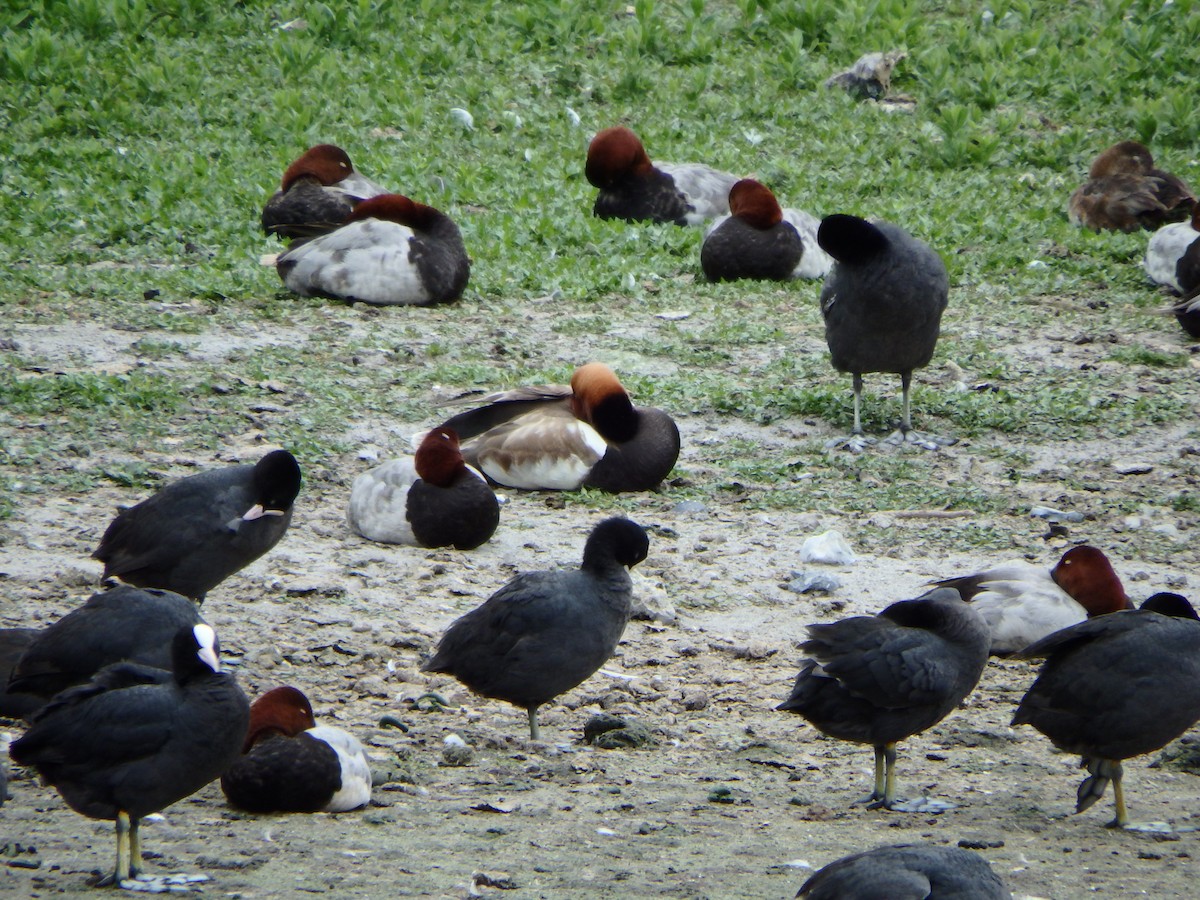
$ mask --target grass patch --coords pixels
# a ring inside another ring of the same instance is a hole
[[[208,450],[253,427],[317,460],[353,451],[356,428],[432,423],[437,401],[458,392],[566,379],[575,364],[596,357],[613,362],[640,401],[753,429],[803,421],[837,433],[851,424],[850,379],[829,368],[814,285],[705,285],[698,269],[699,232],[595,221],[581,163],[590,133],[620,121],[640,132],[654,158],[703,161],[767,181],[785,203],[820,213],[848,211],[897,220],[943,253],[954,285],[934,366],[915,377],[914,423],[1022,458],[1025,448],[1171,425],[1193,410],[1188,361],[1139,268],[1146,235],[1095,235],[1069,226],[1064,205],[1096,152],[1119,138],[1149,141],[1161,166],[1200,182],[1192,114],[1200,95],[1191,71],[1200,15],[1191,5],[1112,0],[1060,3],[1051,17],[1031,2],[917,4],[911,0],[855,0],[842,4],[773,0],[638,0],[589,6],[553,0],[524,3],[196,3],[191,0],[37,0],[0,16],[0,109],[7,139],[0,145],[0,336],[19,346],[0,371],[0,479],[48,488],[81,478],[145,484],[149,471],[38,468],[36,462],[72,446],[133,453],[166,436]],[[258,232],[257,215],[286,163],[318,140],[341,143],[369,177],[445,210],[459,222],[474,265],[464,300],[447,310],[368,310],[288,295],[258,257],[279,247]],[[954,507],[994,513],[1006,500],[974,485],[950,483],[938,463],[907,455],[849,462],[801,439],[787,458],[747,437],[705,450],[705,479],[667,493],[769,509]],[[112,376],[23,348],[22,328],[49,324],[67,334],[86,325],[130,335],[138,369]],[[894,113],[823,88],[824,80],[870,49],[905,49],[892,88],[916,101],[911,113]],[[898,378],[868,377],[863,425],[884,435],[900,416]],[[220,336],[226,349],[194,355],[183,335]],[[813,477],[801,480],[787,459],[808,455]],[[449,108],[469,109],[475,126],[466,130]],[[1160,502],[1191,512],[1188,493]]]

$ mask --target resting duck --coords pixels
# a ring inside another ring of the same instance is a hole
[[[1109,230],[1131,232],[1143,229],[1153,230],[1169,222],[1179,221],[1188,217],[1195,203],[1195,197],[1185,183],[1176,176],[1155,168],[1152,155],[1148,148],[1136,141],[1123,141],[1108,148],[1093,161],[1089,171],[1089,180],[1071,195],[1067,209],[1071,223],[1096,231]]]
[[[939,800],[898,801],[895,796],[896,743],[941,722],[974,689],[987,663],[990,638],[985,621],[952,590],[938,588],[918,598],[894,603],[875,616],[855,616],[832,623],[808,625],[809,639],[800,646],[809,657],[803,661],[790,697],[776,709],[798,713],[823,733],[838,739],[873,745],[875,756],[875,778],[872,792],[866,799],[870,806],[918,813],[950,808]]]
[[[223,773],[237,758],[249,720],[249,704],[233,677],[220,669],[214,629],[204,623],[181,628],[172,641],[172,667],[169,672],[122,662],[102,669],[89,683],[64,691],[39,711],[27,733],[11,745],[10,756],[20,765],[33,766],[75,811],[90,818],[115,820],[118,861],[109,882],[124,887],[138,874],[142,861],[139,820],[193,794]]]
[[[36,633],[12,668],[7,691],[26,697],[32,707],[25,712],[30,714],[61,691],[88,681],[106,666],[125,661],[169,671],[172,660],[172,639],[180,629],[203,623],[194,602],[176,593],[127,585],[118,585],[94,595],[85,603]]]
[[[358,476],[353,483],[347,520],[353,530],[367,539],[380,542],[414,545],[430,548],[452,546],[461,550],[474,549],[490,539],[499,522],[499,502],[481,473],[464,462],[457,435],[453,430],[442,427],[428,432],[413,456],[393,460]]]
[[[653,490],[671,472],[680,452],[680,435],[674,420],[663,410],[635,406],[613,371],[601,363],[590,363],[575,370],[569,387],[558,385],[531,387],[496,393],[482,399],[484,405],[452,417],[440,427],[453,430],[461,437],[463,458],[497,484],[531,490],[573,490],[587,486],[614,493]]]
[[[359,203],[337,230],[285,251],[276,261],[277,272],[287,287],[301,296],[320,296],[379,305],[427,305],[452,301],[460,297],[468,282],[470,265],[458,227],[450,218],[437,210],[398,194],[385,194]]]
[[[887,846],[843,857],[822,867],[803,884],[797,896],[798,900],[1012,900],[1012,895],[984,858],[978,853],[958,847],[914,844]]]
[[[422,667],[425,672],[449,674],[481,696],[502,700],[526,710],[532,740],[539,739],[538,708],[592,676],[613,653],[626,627],[632,608],[632,582],[628,570],[646,558],[649,545],[645,529],[625,517],[613,517],[598,523],[587,538],[580,568],[519,574],[480,606],[453,622],[440,640],[433,657]]]
[[[1194,204],[1189,221],[1164,225],[1150,236],[1144,259],[1144,267],[1149,279],[1180,294],[1187,292],[1180,278],[1180,267],[1184,269],[1184,279],[1192,287],[1199,278],[1200,272],[1192,272],[1195,265],[1200,263],[1200,246],[1192,251],[1192,246],[1200,236],[1200,204]]]
[[[641,141],[634,132],[622,125],[598,131],[589,146],[585,168],[586,179],[599,190],[594,207],[594,215],[603,219],[617,219],[696,226],[729,212],[729,193],[738,177],[700,164],[652,163]]]
[[[931,247],[893,224],[838,214],[823,218],[818,231],[818,243],[835,261],[823,285],[820,300],[827,341],[835,370],[853,374],[854,416],[851,436],[829,443],[858,451],[874,440],[863,435],[860,412],[863,373],[895,373],[901,375],[903,404],[899,430],[887,440],[891,443],[912,443],[929,450],[951,442],[912,430],[909,397],[913,370],[929,364],[939,336],[941,317],[948,303],[949,276],[942,259]]]
[[[119,513],[106,530],[93,556],[104,563],[104,578],[117,578],[128,584],[171,591],[202,603],[208,591],[270,550],[281,540],[291,521],[294,502],[301,487],[301,470],[295,458],[286,450],[273,450],[256,463],[212,470],[178,480],[138,504]]]
[[[275,234],[283,238],[305,240],[327,233],[339,227],[359,202],[388,192],[355,170],[348,154],[335,144],[320,144],[310,148],[287,168],[283,176],[280,188],[268,201],[262,210],[262,227],[267,234]]]
[[[1055,631],[1081,622],[1088,618],[1130,608],[1130,604],[1120,580],[1104,553],[1096,548],[1082,544],[1068,550],[1050,570],[1021,560],[1013,561],[980,573],[937,581],[932,584],[955,590],[982,615],[991,632],[991,655],[1014,654]]]
[[[231,805],[255,813],[290,812],[343,812],[363,807],[370,801],[372,778],[365,750],[355,737],[342,729],[331,726],[317,726],[307,697],[295,687],[281,686],[264,694],[250,706],[250,719],[242,754],[221,778],[222,790]]]
[[[822,278],[834,262],[817,244],[818,219],[800,210],[782,209],[770,189],[753,179],[742,179],[732,187],[729,197],[730,214],[719,218],[707,229],[701,250],[701,265],[706,277],[713,282],[740,279],[785,280],[793,278]]]
[[[1157,823],[1131,825],[1128,821],[1122,779],[1122,760],[1158,750],[1193,726],[1200,717],[1200,622],[1188,601],[1179,595],[1162,593],[1149,598],[1139,609],[1091,619],[1054,633],[1022,651],[1022,658],[1046,658],[1037,679],[1022,700],[1011,725],[1029,724],[1047,736],[1062,751],[1080,755],[1089,774],[1077,791],[1076,813],[1084,811],[1102,797],[1110,780],[1114,788],[1116,815],[1109,827],[1155,831],[1170,830]]]

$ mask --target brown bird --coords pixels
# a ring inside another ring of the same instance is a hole
[[[1108,148],[1093,161],[1089,171],[1089,180],[1071,195],[1068,207],[1069,218],[1072,223],[1098,232],[1104,230],[1131,232],[1143,229],[1154,230],[1169,222],[1183,221],[1189,216],[1196,199],[1189,187],[1179,178],[1155,167],[1151,152],[1141,142],[1123,141]]]

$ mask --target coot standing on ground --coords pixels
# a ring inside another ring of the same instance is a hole
[[[91,682],[64,691],[38,713],[30,729],[10,747],[10,755],[17,764],[35,767],[47,782],[54,786],[72,809],[88,817],[116,821],[117,861],[112,879],[118,885],[137,875],[141,862],[139,820],[192,794],[222,774],[238,756],[249,720],[249,704],[233,677],[220,671],[215,633],[206,623],[181,628],[172,641],[173,666],[170,674],[125,662],[102,669]]]
[[[870,744],[875,750],[875,778],[872,792],[866,800],[871,806],[917,812],[948,808],[948,804],[927,800],[911,802],[895,800],[896,742],[934,726],[957,707],[978,682],[989,657],[990,635],[983,619],[951,589],[939,588],[918,598],[892,604],[875,616],[855,616],[832,623],[808,625],[809,639],[800,646],[806,654],[790,697],[776,708],[801,715],[822,732],[838,739]]]
[[[1021,658],[1047,658],[1035,682],[1024,696],[1011,724],[1029,724],[1047,736],[1059,749],[1080,755],[1089,775],[1078,788],[1076,812],[1084,811],[1102,797],[1109,781],[1113,784],[1116,814],[1109,827],[1156,831],[1169,830],[1163,823],[1129,824],[1122,780],[1122,760],[1155,751],[1181,735],[1200,718],[1200,622],[1189,602],[1177,594],[1159,593],[1145,601],[1139,609],[1093,618],[1055,633],[1022,651]]]
[[[833,368],[853,375],[854,421],[850,437],[830,442],[830,446],[844,446],[857,451],[873,441],[863,435],[860,414],[863,373],[899,373],[902,381],[902,417],[898,432],[887,440],[893,443],[912,443],[930,450],[951,442],[916,432],[911,427],[910,394],[912,372],[930,363],[940,331],[940,321],[948,300],[949,278],[943,261],[930,246],[888,222],[870,222],[853,216],[837,214],[824,218],[818,231],[818,244],[836,260],[823,285],[820,301]]]
[[[527,711],[531,738],[539,739],[537,708],[588,679],[613,654],[631,613],[632,585],[628,569],[647,558],[648,538],[643,528],[627,518],[613,517],[598,523],[585,543],[582,565],[576,570],[541,571],[519,575],[475,609],[455,621],[441,638],[434,656],[422,667],[425,672],[450,674],[477,694],[509,702]]]

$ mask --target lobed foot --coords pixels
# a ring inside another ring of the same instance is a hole
[[[1134,832],[1154,834],[1169,834],[1174,833],[1175,829],[1168,823],[1164,822],[1153,822],[1129,823],[1121,824],[1115,820],[1106,824],[1107,828],[1119,829]]]
[[[938,436],[912,430],[906,431],[899,429],[883,441],[886,444],[896,446],[908,444],[916,446],[922,449],[933,451],[955,444],[957,439]]]
[[[185,893],[202,892],[202,884],[210,880],[208,876],[200,874],[193,875],[181,874],[151,876],[144,874],[140,874],[132,878],[121,880],[118,885],[121,889],[138,892],[155,893]]]
[[[827,441],[825,445],[825,449],[845,449],[858,454],[868,447],[876,443],[876,439],[862,434],[852,434],[841,438],[837,438]]]
[[[958,804],[952,802],[926,797],[922,797],[909,800],[895,800],[889,808],[893,811],[922,814],[939,814],[957,808]]]

